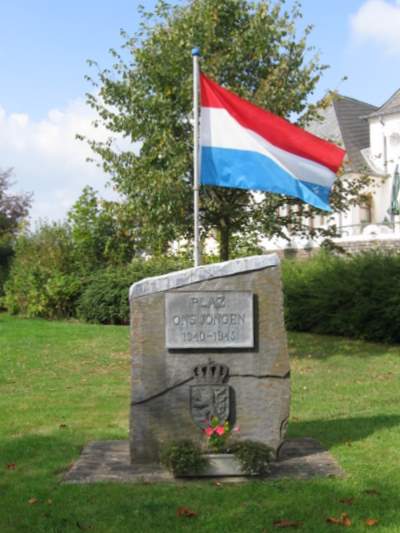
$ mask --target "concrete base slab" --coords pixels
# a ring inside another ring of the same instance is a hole
[[[64,476],[63,483],[93,483],[100,482],[141,483],[178,482],[171,474],[160,465],[130,465],[129,441],[96,441],[88,444],[83,450],[79,459]],[[285,478],[298,479],[310,479],[316,477],[344,477],[344,472],[329,452],[322,447],[319,442],[312,438],[286,439],[279,450],[279,460],[271,464],[271,471],[269,475],[261,479],[265,481]],[[246,481],[255,478],[237,477],[217,478],[219,482],[235,482]],[[179,483],[193,482],[193,480],[179,480]],[[203,482],[213,478],[202,478]],[[199,481],[199,477],[194,480]]]

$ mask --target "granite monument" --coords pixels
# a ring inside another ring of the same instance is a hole
[[[130,290],[132,345],[132,396],[130,422],[130,451],[132,464],[158,464],[160,450],[164,444],[172,440],[187,438],[200,442],[203,438],[201,430],[212,415],[240,427],[239,438],[258,440],[277,450],[284,437],[289,413],[290,391],[290,372],[284,321],[279,259],[275,254],[243,258],[213,265],[203,266],[144,280],[134,284]]]

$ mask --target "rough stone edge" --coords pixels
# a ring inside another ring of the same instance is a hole
[[[246,257],[215,264],[195,267],[155,277],[147,278],[135,283],[130,287],[129,294],[129,299],[141,297],[153,293],[166,291],[175,288],[214,278],[229,276],[249,271],[258,270],[265,268],[279,266],[280,260],[277,254],[262,255]]]
[[[113,446],[113,444],[130,446],[128,441],[92,441],[85,446],[76,462],[65,472],[61,484],[111,483],[162,483],[166,482],[180,484],[195,482],[205,482],[216,481],[224,483],[247,482],[256,479],[267,482],[282,479],[304,480],[325,477],[346,478],[346,474],[333,455],[314,438],[302,437],[295,439],[289,439],[284,441],[282,448],[286,445],[292,446],[302,444],[306,453],[298,455],[283,455],[282,459],[271,463],[271,470],[266,476],[244,477],[240,476],[226,477],[211,477],[175,478],[159,464],[147,465],[132,465],[128,460],[128,453],[124,454],[124,449],[113,451],[116,456],[108,458],[109,462],[104,462],[104,458],[109,455],[111,450],[100,450],[100,462],[95,453],[99,445]],[[117,464],[124,467],[115,473],[109,471],[110,464]],[[90,472],[94,465],[101,468]]]

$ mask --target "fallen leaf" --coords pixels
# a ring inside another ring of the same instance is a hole
[[[378,520],[370,518],[366,519],[364,523],[365,523],[365,525],[370,527],[374,526],[378,524]]]
[[[67,424],[63,423],[59,425],[60,430],[61,429],[69,427],[67,425]]]
[[[350,527],[352,523],[350,518],[348,514],[346,513],[342,513],[341,518],[332,517],[328,517],[326,520],[327,523],[338,525],[341,525],[345,527]]]
[[[188,508],[184,507],[179,507],[176,512],[176,515],[179,517],[196,517],[197,515],[197,513]]]
[[[342,513],[342,523],[345,527],[349,527],[351,526],[352,522],[348,514],[349,513]]]
[[[213,482],[214,486],[215,486],[219,488],[220,488],[224,485],[222,483],[218,481],[215,481]]]
[[[344,498],[339,500],[339,502],[344,504],[347,505],[353,505],[354,498],[352,497],[348,498]]]
[[[29,505],[33,505],[37,503],[38,503],[39,500],[37,498],[33,497],[29,499],[28,502]]]
[[[364,493],[370,495],[378,495],[381,493],[375,489],[368,489],[370,490],[365,490]]]
[[[288,527],[295,528],[300,527],[304,524],[303,523],[302,521],[283,519],[279,520],[277,520],[273,522],[273,526],[279,528],[290,528]]]
[[[333,517],[328,517],[326,520],[327,523],[340,525],[341,523],[341,519]]]
[[[16,466],[16,464],[14,463],[9,463],[11,464],[7,464],[6,467],[9,470],[15,470]]]

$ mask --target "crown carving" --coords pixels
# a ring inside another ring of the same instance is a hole
[[[196,380],[200,384],[223,384],[228,377],[229,373],[229,366],[209,360],[207,363],[203,364],[196,365],[193,369],[193,374]]]

